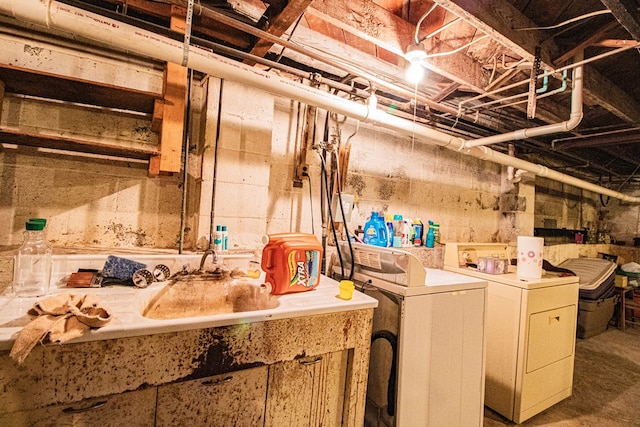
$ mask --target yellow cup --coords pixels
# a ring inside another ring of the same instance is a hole
[[[353,281],[349,280],[343,280],[340,282],[339,289],[339,298],[340,298],[344,300],[349,300],[352,298],[353,292],[355,288]]]

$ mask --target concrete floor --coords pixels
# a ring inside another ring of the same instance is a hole
[[[606,332],[587,339],[577,339],[576,346],[573,395],[521,424],[523,426],[570,427],[601,427],[640,426],[640,325],[626,328],[625,333],[611,326]],[[484,427],[512,426],[516,424],[485,407]]]

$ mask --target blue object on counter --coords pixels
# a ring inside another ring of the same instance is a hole
[[[130,280],[132,277],[135,271],[146,268],[146,264],[141,263],[124,258],[109,255],[104,265],[102,272],[102,276],[106,278],[113,278],[121,280]]]
[[[383,218],[381,218],[377,212],[372,212],[371,217],[365,224],[364,231],[364,235],[363,239],[364,243],[377,246],[386,247],[388,243],[387,227]]]

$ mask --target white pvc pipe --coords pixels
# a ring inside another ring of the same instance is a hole
[[[567,132],[575,128],[581,122],[583,115],[582,103],[583,85],[583,67],[580,65],[573,69],[571,101],[571,112],[568,120],[558,123],[531,128],[527,128],[503,134],[480,138],[472,141],[467,141],[464,145],[468,148],[497,143],[523,139],[563,132]]]
[[[640,203],[640,197],[633,197],[598,186],[526,161],[497,152],[486,147],[467,147],[464,139],[388,114],[374,108],[338,97],[294,81],[240,63],[212,53],[202,48],[190,46],[186,63],[189,68],[224,79],[237,82],[353,118],[360,121],[372,122],[384,128],[391,129],[427,142],[482,159],[523,170],[580,188],[634,203]],[[24,21],[64,31],[160,60],[179,64],[183,63],[183,43],[124,23],[51,0],[0,0],[0,12]],[[573,81],[582,82],[581,76]]]

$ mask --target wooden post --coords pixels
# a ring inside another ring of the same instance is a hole
[[[160,134],[160,149],[161,153],[158,165],[157,159],[151,158],[149,172],[151,176],[155,173],[154,169],[158,166],[158,172],[167,172],[171,173],[180,171],[182,154],[183,135],[185,123],[185,112],[187,85],[187,77],[188,69],[180,65],[167,62],[165,69],[162,114],[162,124]],[[172,6],[172,14],[170,28],[175,31],[184,32],[186,23],[186,13],[183,8]],[[154,118],[158,112],[154,111]]]

